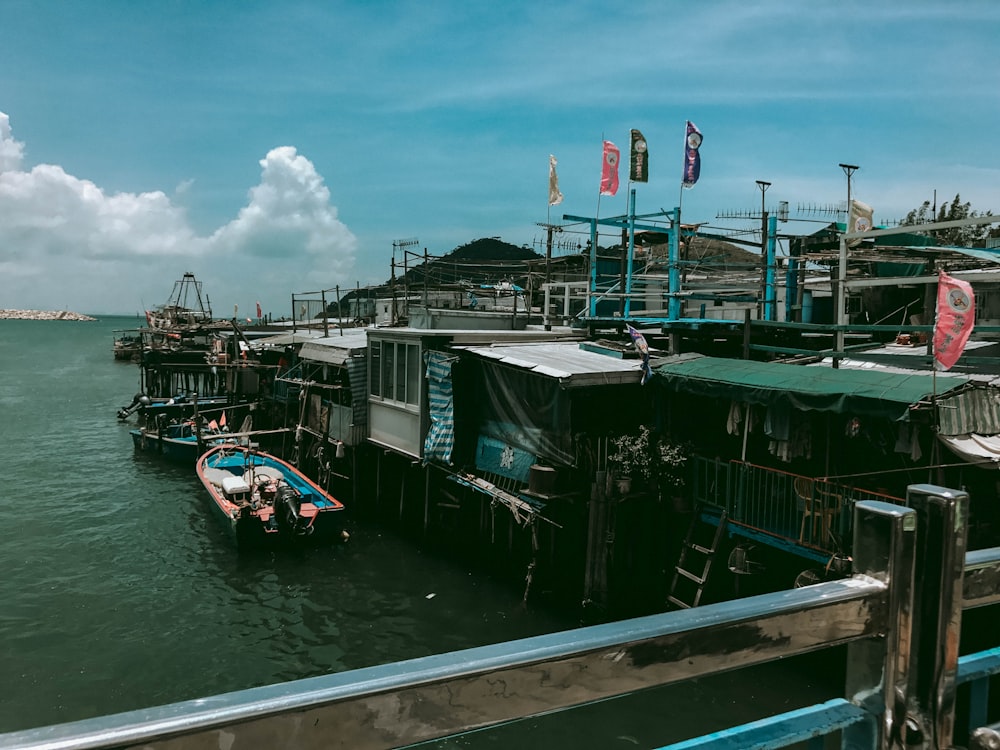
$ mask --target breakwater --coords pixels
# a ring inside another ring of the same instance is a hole
[[[89,316],[73,312],[65,311],[48,311],[5,309],[0,309],[0,319],[43,320],[93,321],[98,319]]]

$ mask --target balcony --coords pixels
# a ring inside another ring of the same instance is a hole
[[[822,478],[804,476],[737,460],[728,461],[692,456],[691,500],[704,512],[716,515],[726,514],[726,521],[740,533],[801,555],[825,562],[835,557],[852,556],[854,505],[860,501],[877,501],[906,506],[906,499],[829,481]]]

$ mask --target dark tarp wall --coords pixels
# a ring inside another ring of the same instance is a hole
[[[570,465],[574,464],[574,455],[570,416],[570,398],[555,379],[540,376],[491,362],[483,362],[480,369],[482,384],[480,408],[480,432],[555,462]]]

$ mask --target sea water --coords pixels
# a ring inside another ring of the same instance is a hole
[[[112,358],[113,330],[137,326],[135,318],[99,317],[95,322],[0,320],[0,530],[0,732],[31,728],[558,631],[579,626],[576,613],[551,611],[523,605],[521,588],[493,579],[459,560],[443,558],[385,529],[345,518],[349,543],[242,558],[209,511],[194,470],[134,451],[128,431],[135,425],[115,417],[139,389],[138,366]],[[822,675],[814,686],[790,696],[783,689],[783,665],[770,665],[748,674],[728,675],[525,722],[440,743],[442,747],[650,747],[830,697]]]

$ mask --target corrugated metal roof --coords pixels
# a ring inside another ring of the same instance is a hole
[[[330,336],[317,338],[304,343],[299,353],[299,357],[303,360],[341,365],[350,357],[364,352],[368,347],[367,328],[345,329],[342,335],[338,333]]]
[[[578,387],[605,384],[637,383],[641,381],[641,361],[637,359],[623,359],[582,350],[578,342],[546,342],[518,344],[483,346],[459,346],[453,347],[479,356],[560,380],[561,385],[568,387]]]
[[[253,347],[266,346],[270,347],[291,345],[305,342],[323,336],[322,331],[317,331],[305,329],[294,332],[281,333],[254,338],[252,341]]]

